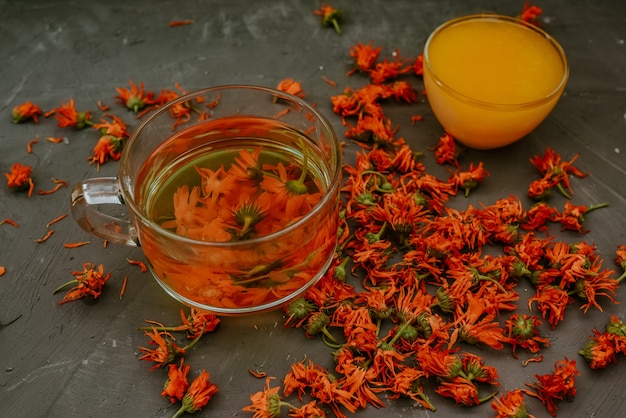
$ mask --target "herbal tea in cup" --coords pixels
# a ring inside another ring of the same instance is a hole
[[[275,90],[250,86],[223,86],[189,94],[159,109],[134,132],[123,150],[118,178],[90,179],[76,185],[72,194],[73,213],[79,224],[91,233],[114,242],[141,246],[153,275],[166,292],[185,304],[217,314],[230,315],[247,314],[280,307],[302,294],[322,276],[331,263],[337,243],[339,191],[341,180],[341,155],[339,145],[331,126],[321,114],[300,99]],[[198,119],[177,125],[170,113],[177,106],[192,106]],[[112,218],[101,210],[99,203],[118,204],[126,204],[130,220]]]
[[[446,22],[435,30],[426,41],[424,52],[424,83],[429,103],[435,115],[445,130],[464,145],[478,149],[490,149],[507,145],[525,136],[537,127],[549,114],[559,99],[568,80],[569,70],[564,52],[558,43],[542,30],[533,25],[514,18],[490,14],[481,14],[462,17]]]

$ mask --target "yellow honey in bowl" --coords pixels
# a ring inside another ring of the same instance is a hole
[[[427,41],[424,53],[424,80],[428,98],[434,113],[447,132],[466,145],[476,148],[493,148],[506,145],[528,134],[548,115],[560,97],[568,77],[568,68],[563,51],[555,41],[541,30],[516,19],[494,15],[474,15],[453,20],[439,27]]]

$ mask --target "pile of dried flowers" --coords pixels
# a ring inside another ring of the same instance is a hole
[[[612,270],[604,268],[594,246],[583,242],[569,245],[548,234],[550,223],[584,234],[583,215],[606,204],[585,207],[567,203],[562,211],[548,204],[551,189],[573,192],[568,175],[585,176],[573,163],[576,158],[566,161],[549,147],[544,155],[531,158],[541,177],[530,184],[528,196],[538,202],[525,210],[520,199],[510,195],[490,205],[460,211],[446,205],[451,197],[474,190],[489,174],[480,162],[463,171],[453,139],[445,133],[433,151],[438,162],[449,166],[451,174],[446,181],[432,176],[403,138],[398,137],[383,109],[387,100],[415,103],[418,95],[401,76],[421,75],[421,59],[404,60],[396,53],[393,61],[379,59],[380,49],[371,44],[354,46],[350,52],[355,61],[355,72],[369,77],[370,83],[359,89],[348,88],[331,98],[335,112],[343,118],[347,137],[362,146],[354,165],[346,165],[340,241],[333,267],[307,295],[286,307],[286,326],[302,328],[308,337],[319,336],[333,350],[334,370],[328,370],[309,359],[295,364],[279,386],[272,386],[269,377],[263,390],[251,397],[252,404],[244,409],[258,417],[279,415],[281,407],[300,417],[300,408],[315,409],[314,416],[326,416],[325,409],[340,417],[368,406],[383,407],[382,392],[389,398],[408,397],[430,410],[436,407],[423,390],[426,384],[434,386],[434,392],[464,406],[476,405],[497,396],[498,371],[478,356],[466,350],[469,345],[481,345],[497,351],[509,346],[516,358],[519,347],[534,354],[549,346],[549,340],[538,333],[543,319],[554,329],[565,316],[566,307],[579,299],[584,312],[593,306],[601,311],[600,298],[613,302],[619,283]],[[566,358],[555,363],[555,372],[536,376],[537,381],[493,399],[492,405],[498,416],[526,416],[524,395],[536,397],[555,415],[558,401],[575,396],[576,361]],[[535,293],[529,300],[529,314],[519,313],[517,285],[523,281],[534,285]],[[584,354],[601,357],[601,338],[595,338]],[[294,394],[301,402],[306,395],[312,400],[297,408],[282,399]],[[544,192],[539,195],[532,192],[535,184],[542,183]],[[356,284],[349,274],[364,279]],[[542,361],[536,355],[527,361]],[[542,317],[531,314],[535,308]],[[499,247],[501,255],[492,255]]]

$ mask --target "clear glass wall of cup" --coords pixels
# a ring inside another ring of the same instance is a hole
[[[110,242],[140,246],[148,262],[151,273],[167,293],[187,305],[220,315],[243,315],[278,308],[300,296],[322,276],[331,263],[337,242],[339,191],[341,180],[341,151],[334,131],[324,116],[301,99],[276,90],[253,86],[221,86],[190,93],[154,111],[135,131],[124,146],[118,177],[88,179],[75,185],[71,197],[72,215],[83,229]],[[129,217],[110,215],[121,208]]]
[[[479,149],[497,148],[513,143],[533,131],[550,113],[561,96],[569,76],[569,68],[563,49],[552,37],[538,27],[515,18],[491,14],[480,14],[456,18],[441,25],[427,39],[424,51],[424,82],[428,100],[435,115],[447,133],[468,147]]]

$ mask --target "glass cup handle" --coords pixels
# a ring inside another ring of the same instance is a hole
[[[132,246],[139,246],[139,241],[134,227],[129,220],[104,213],[103,209],[107,206],[111,209],[111,205],[124,205],[124,201],[120,192],[117,177],[102,177],[88,179],[76,184],[71,193],[71,211],[74,218],[81,228],[94,235],[110,242]]]

